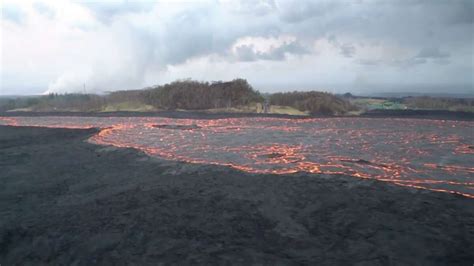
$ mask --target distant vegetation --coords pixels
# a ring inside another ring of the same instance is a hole
[[[408,97],[404,98],[403,103],[411,109],[425,109],[440,110],[463,111],[474,112],[474,99],[444,98],[437,98],[425,96],[421,97]]]
[[[288,106],[294,107],[296,110],[305,111],[311,114],[340,115],[350,111],[354,111],[355,107],[345,100],[341,98],[328,93],[315,91],[301,92],[294,91],[294,92],[277,93],[269,95],[269,101],[271,105]]]
[[[82,111],[86,112],[107,111],[118,111],[122,110],[133,111],[147,111],[164,109],[169,110],[181,109],[186,110],[203,110],[221,108],[238,108],[258,103],[262,104],[264,99],[260,93],[252,88],[250,84],[244,79],[237,79],[227,82],[202,82],[190,80],[186,80],[176,81],[169,84],[147,88],[140,90],[117,91],[103,96],[91,94],[79,94],[75,93],[57,94],[55,93],[43,96],[31,97],[20,97],[8,99],[0,99],[0,111],[14,110],[27,111]]]
[[[392,97],[388,98],[382,97],[352,97],[348,100],[361,110],[402,110],[406,109],[413,110],[440,110],[457,111],[474,112],[474,98],[455,98],[439,97],[419,96],[413,97],[406,97],[396,98]]]
[[[90,94],[59,94],[53,93],[45,96],[29,97],[20,97],[13,99],[4,99],[0,100],[0,111],[16,110],[23,111],[93,111],[100,111],[103,107],[105,102],[104,98],[98,95]]]
[[[334,115],[353,114],[376,109],[386,109],[390,110],[405,109],[424,109],[462,111],[474,112],[474,99],[438,98],[431,97],[377,98],[354,96],[348,93],[339,96],[324,92],[311,91],[307,92],[289,92],[269,94],[261,94],[256,90],[244,79],[236,79],[231,81],[205,82],[190,80],[181,80],[163,85],[150,87],[139,90],[116,91],[105,95],[85,94],[53,94],[38,96],[0,98],[0,111],[65,111],[88,112],[121,111],[189,110],[201,110],[235,112],[263,112],[299,115],[313,114]]]
[[[258,91],[254,90],[246,80],[242,79],[237,79],[229,82],[201,82],[190,80],[178,81],[168,84],[144,90],[142,93],[144,102],[157,108],[172,110],[178,109],[197,110],[220,108],[229,108],[242,106],[246,106],[253,103],[261,103],[265,100]]]
[[[375,110],[400,110],[407,109],[406,105],[402,103],[403,99],[399,98],[373,98],[359,97],[355,97],[350,99],[350,102],[354,105],[359,109],[364,111]]]

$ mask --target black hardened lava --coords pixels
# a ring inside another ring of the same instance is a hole
[[[132,149],[104,147],[84,141],[97,131],[93,129],[56,129],[0,126],[0,265],[92,265],[101,264],[226,265],[230,264],[247,265],[350,265],[357,264],[394,265],[470,265],[474,260],[474,200],[457,195],[407,188],[373,180],[362,180],[340,175],[323,175],[303,173],[279,175],[246,173],[228,167],[192,164],[154,159]]]

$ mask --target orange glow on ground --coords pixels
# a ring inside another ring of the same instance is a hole
[[[31,126],[73,128],[103,128],[100,132],[89,139],[92,143],[139,149],[150,155],[166,159],[195,163],[222,165],[253,173],[261,173],[284,174],[301,172],[350,175],[358,178],[373,179],[408,187],[462,195],[466,197],[474,198],[474,122],[437,120],[344,118],[292,119],[262,118],[237,118],[206,120],[177,119],[150,117],[0,117],[0,124],[19,126]]]

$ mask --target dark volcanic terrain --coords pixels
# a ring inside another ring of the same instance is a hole
[[[307,116],[269,113],[245,113],[193,111],[170,111],[139,112],[129,111],[101,112],[70,112],[64,111],[44,112],[22,111],[14,111],[0,112],[0,116],[5,117],[19,117],[26,116],[33,117],[56,116],[73,116],[96,117],[161,117],[181,119],[214,119],[231,118],[254,117],[287,118],[293,118],[300,119],[320,117],[354,117],[350,115],[335,116],[331,115],[315,114]],[[402,118],[447,120],[466,121],[474,121],[474,112],[438,110],[372,110],[355,117],[374,118]]]
[[[149,157],[135,150],[100,146],[85,142],[92,134],[98,133],[96,129],[80,130],[0,126],[0,265],[25,264],[35,265],[48,264],[85,265],[104,264],[117,265],[134,264],[253,265],[335,265],[472,265],[474,258],[474,200],[457,195],[407,188],[372,180],[359,180],[352,177],[301,173],[288,175],[252,174],[221,166],[201,165],[167,161]]]

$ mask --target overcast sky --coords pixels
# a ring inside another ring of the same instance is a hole
[[[81,92],[85,83],[87,93],[139,88],[185,78],[210,81],[244,78],[262,92],[315,89],[336,92],[350,91],[356,93],[394,91],[415,92],[419,91],[474,93],[474,1],[415,0],[371,1],[360,0],[320,1],[241,0],[183,1],[7,1],[1,0],[1,75],[0,94],[33,94],[49,92]]]

